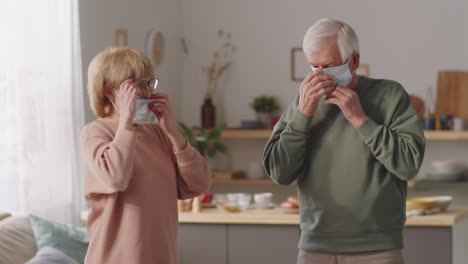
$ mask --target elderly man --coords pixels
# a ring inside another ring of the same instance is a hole
[[[405,223],[405,204],[408,180],[416,176],[424,156],[425,140],[420,121],[407,93],[399,83],[389,80],[368,78],[356,74],[360,59],[358,39],[353,29],[345,23],[330,19],[321,19],[308,30],[304,38],[303,49],[312,69],[300,86],[299,94],[277,124],[263,154],[265,168],[271,178],[280,185],[287,185],[297,179],[300,206],[301,230],[298,263],[309,264],[335,263],[384,264],[403,263],[402,251],[403,245],[402,231]]]

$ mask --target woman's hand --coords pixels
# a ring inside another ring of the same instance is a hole
[[[136,111],[135,107],[137,95],[138,92],[133,83],[133,79],[128,79],[121,84],[119,89],[116,95],[116,107],[118,107],[119,115],[119,129],[131,129],[133,126],[133,119]]]
[[[151,99],[155,99],[149,104],[151,111],[155,114],[159,121],[160,126],[164,130],[171,141],[174,147],[176,152],[185,149],[187,143],[184,137],[180,133],[177,127],[177,123],[174,115],[173,110],[170,104],[169,96],[167,94],[157,93],[151,96]]]

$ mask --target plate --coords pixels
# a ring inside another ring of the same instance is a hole
[[[276,205],[273,203],[269,203],[267,204],[253,204],[249,207],[252,209],[273,209]]]
[[[275,210],[282,213],[291,214],[299,214],[300,212],[299,208],[276,208]]]
[[[420,197],[408,198],[406,202],[406,210],[407,212],[415,210],[423,210],[421,211],[436,209],[443,211],[447,210],[448,208],[451,204],[453,200],[453,196],[431,196],[427,197]]]

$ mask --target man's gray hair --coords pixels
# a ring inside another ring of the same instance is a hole
[[[359,42],[356,34],[352,27],[345,23],[340,21],[327,18],[323,18],[318,21],[308,29],[304,37],[303,44],[303,49],[307,58],[309,58],[310,54],[319,50],[326,44],[332,36],[336,36],[337,43],[336,43],[339,49],[342,61],[343,64],[350,58],[353,52],[359,52]]]

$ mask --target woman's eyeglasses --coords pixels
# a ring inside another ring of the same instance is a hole
[[[138,80],[134,82],[135,86],[137,86],[141,91],[145,93],[150,92],[148,93],[152,94],[156,93],[159,81],[159,78],[153,78],[148,81],[144,80]]]

